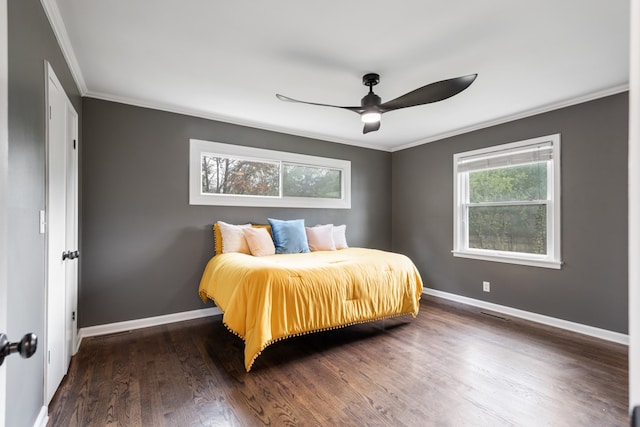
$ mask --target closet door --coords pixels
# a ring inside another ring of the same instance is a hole
[[[51,67],[47,64],[48,125],[47,134],[47,192],[46,215],[47,250],[47,314],[45,366],[46,370],[45,387],[45,406],[50,401],[67,371],[75,347],[78,256],[78,246],[77,242],[78,228],[77,208],[78,204],[77,183],[77,115]]]

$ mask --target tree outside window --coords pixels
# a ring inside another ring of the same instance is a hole
[[[195,205],[206,205],[315,208],[349,209],[351,201],[350,180],[350,161],[291,153],[192,139],[190,143],[189,184],[189,203]]]

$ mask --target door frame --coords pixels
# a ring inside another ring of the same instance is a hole
[[[640,63],[640,0],[631,0],[630,35],[630,67],[629,102],[629,138],[628,163],[629,167],[628,186],[629,207],[628,218],[628,243],[629,247],[628,258],[629,276],[628,280],[629,294],[628,310],[629,326],[629,404],[631,412],[636,406],[640,406],[640,311],[640,266],[637,261],[640,256],[640,186],[640,117]]]
[[[7,0],[0,0],[0,333],[7,333],[7,301],[8,297],[7,268],[7,223],[8,209],[7,205],[8,179],[8,41]],[[0,369],[0,427],[6,423],[6,363]]]

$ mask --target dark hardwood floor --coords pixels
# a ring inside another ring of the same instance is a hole
[[[516,319],[502,320],[481,314],[479,309],[424,295],[418,318],[397,318],[283,340],[265,349],[248,374],[243,367],[243,342],[226,330],[219,316],[86,339],[72,361],[70,370],[49,407],[50,426],[217,426],[221,425],[408,426],[628,426],[628,380],[627,347]]]

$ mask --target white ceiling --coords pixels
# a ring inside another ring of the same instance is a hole
[[[626,90],[629,78],[629,0],[412,0],[393,2],[386,0],[328,0],[313,2],[294,0],[249,1],[180,0],[42,0],[83,95],[189,114],[320,139],[392,151],[504,121]],[[463,93],[442,102],[390,112],[383,115],[380,131],[363,135],[361,119],[351,111],[283,102],[276,99],[276,92],[301,100],[338,105],[358,105],[367,90],[360,78],[369,71],[381,74],[381,82],[373,89],[385,102],[428,83],[478,72],[478,79]]]

